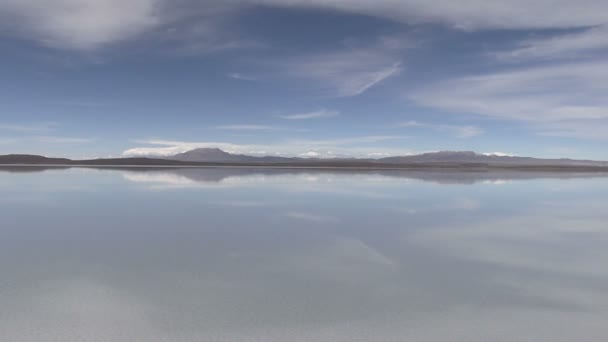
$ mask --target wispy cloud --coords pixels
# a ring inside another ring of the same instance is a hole
[[[279,129],[278,127],[263,125],[244,124],[242,125],[229,125],[217,126],[214,128],[221,130],[227,130],[248,131],[262,131],[275,130]]]
[[[69,50],[89,53],[113,46],[119,43],[137,40],[155,44],[172,53],[179,54],[205,53],[242,47],[251,45],[251,41],[244,41],[235,36],[223,23],[226,19],[232,18],[245,4],[235,2],[230,4],[220,0],[197,1],[143,0],[133,0],[127,1],[113,0],[4,0],[0,2],[0,30],[14,36],[38,42],[51,48]]]
[[[608,100],[605,96],[608,91],[608,63],[602,60],[593,60],[574,63],[564,63],[545,66],[534,66],[484,75],[466,77],[443,81],[417,90],[408,94],[409,99],[422,106],[432,107],[456,113],[466,113],[527,122],[531,128],[541,131],[551,131],[554,135],[571,136],[575,134],[582,138],[585,131],[595,131],[598,123],[608,119]],[[563,125],[570,133],[555,127]],[[576,125],[565,125],[568,122]]]
[[[284,215],[285,216],[292,219],[300,220],[318,224],[325,224],[336,223],[340,221],[337,217],[321,215],[312,213],[304,212],[299,212],[295,211],[293,212],[289,212]]]
[[[53,123],[41,123],[19,124],[6,124],[0,123],[0,131],[26,132],[34,132],[49,131],[54,130],[57,124]]]
[[[404,51],[411,46],[409,40],[389,37],[382,37],[371,43],[367,44],[345,44],[339,49],[311,54],[301,54],[297,56],[284,58],[271,64],[273,68],[279,68],[279,72],[285,76],[313,82],[324,96],[333,97],[351,97],[361,95],[373,87],[390,78],[399,75],[403,69],[402,64]]]
[[[471,125],[461,126],[457,125],[435,124],[423,123],[416,121],[409,121],[396,124],[395,127],[408,128],[427,128],[442,132],[447,132],[459,138],[471,138],[483,134],[484,130],[476,126]]]
[[[226,76],[233,79],[247,81],[255,81],[258,79],[252,76],[239,73],[230,73],[226,75]]]
[[[608,119],[596,119],[594,120],[564,120],[555,122],[545,123],[536,127],[539,135],[551,137],[566,137],[570,138],[600,140],[608,141]]]
[[[220,19],[231,18],[257,6],[316,8],[380,17],[409,24],[434,23],[467,30],[486,29],[530,29],[587,27],[605,24],[608,20],[608,4],[604,1],[586,0],[581,3],[567,0],[511,0],[508,5],[498,1],[475,0],[459,3],[442,1],[396,0],[363,1],[359,0],[237,0],[233,1],[215,0],[198,1],[142,0],[123,1],[119,0],[3,0],[0,4],[0,27],[5,33],[38,41],[55,48],[88,51],[137,38],[148,39],[151,34],[186,43],[191,51],[218,49],[241,44],[232,37],[224,35],[225,28]],[[350,93],[363,89],[368,85],[392,72],[389,68],[383,71],[376,68],[376,75],[369,74],[356,81],[352,81]]]
[[[0,138],[0,144],[6,145],[9,144],[13,144],[17,142],[17,140],[12,138]]]
[[[287,143],[300,145],[319,146],[330,146],[343,145],[364,144],[368,144],[388,141],[393,140],[399,140],[406,139],[410,138],[406,136],[392,135],[372,135],[368,136],[363,136],[340,138],[333,139],[305,140],[300,140],[296,139],[290,140]]]
[[[589,28],[580,32],[554,35],[549,37],[529,39],[520,42],[516,48],[511,50],[498,52],[494,54],[499,60],[506,61],[552,60],[577,57],[578,58],[604,50],[608,50],[608,24],[596,27]]]
[[[305,120],[309,119],[328,118],[337,116],[341,113],[339,111],[323,109],[315,111],[304,113],[291,114],[287,115],[280,115],[281,118],[289,120]]]
[[[370,51],[360,51],[358,52],[348,52],[305,57],[290,61],[285,67],[288,75],[304,79],[308,79],[322,84],[322,89],[326,96],[349,97],[360,95],[381,82],[400,73],[402,69],[400,62],[383,60],[387,57]]]
[[[39,142],[57,144],[69,144],[90,143],[96,140],[92,138],[67,137],[59,136],[40,136],[32,138]]]
[[[474,0],[463,2],[444,1],[394,0],[363,1],[359,0],[293,0],[289,1],[279,0],[256,0],[259,2],[276,6],[332,9],[347,12],[382,17],[407,23],[437,23],[468,30],[487,29],[532,29],[576,27],[585,27],[604,24],[608,21],[608,4],[602,1],[586,0],[581,3],[574,3],[568,0],[511,0],[506,4],[500,1]]]

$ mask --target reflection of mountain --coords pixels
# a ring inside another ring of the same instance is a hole
[[[339,177],[348,175],[389,177],[387,178],[416,180],[444,184],[463,184],[486,183],[499,184],[513,180],[526,180],[546,178],[561,179],[586,178],[599,178],[608,177],[608,172],[586,172],[550,171],[530,171],[495,169],[491,170],[470,170],[466,171],[431,169],[389,169],[385,170],[345,169],[330,169],[253,167],[128,167],[113,166],[102,168],[106,170],[116,170],[123,171],[126,178],[133,181],[170,184],[215,184],[231,180],[236,184],[243,182],[254,183],[266,177],[291,176],[309,176],[313,178],[317,176]],[[0,172],[27,173],[66,169],[71,166],[54,166],[50,165],[25,167],[19,166],[0,166]]]
[[[29,166],[25,167],[19,166],[4,166],[0,164],[0,172],[19,173],[30,173],[41,172],[49,170],[63,170],[71,168],[68,166]]]
[[[343,176],[356,176],[385,177],[394,179],[413,180],[443,184],[473,184],[478,183],[501,184],[509,181],[547,178],[560,179],[585,178],[597,178],[608,177],[608,172],[596,173],[578,172],[548,172],[526,171],[499,171],[477,172],[433,171],[387,170],[340,170],[253,168],[166,168],[164,169],[120,169],[125,171],[125,177],[131,181],[183,186],[201,184],[215,184],[222,183],[238,185],[254,183],[281,176],[294,176],[305,177],[309,181],[315,181],[316,177],[333,178],[339,178]]]

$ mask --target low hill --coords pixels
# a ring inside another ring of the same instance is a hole
[[[60,158],[50,158],[42,156],[37,155],[15,154],[9,155],[0,155],[0,164],[47,164],[51,165],[58,164],[68,164],[72,162],[70,159]]]

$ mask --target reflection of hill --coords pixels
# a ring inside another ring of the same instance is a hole
[[[491,183],[498,184],[508,181],[548,178],[560,179],[608,177],[608,172],[595,173],[583,172],[551,172],[529,171],[505,171],[501,170],[480,172],[472,171],[438,171],[432,170],[424,171],[418,170],[414,171],[408,170],[333,170],[313,169],[241,168],[167,168],[163,169],[124,169],[126,179],[162,183],[172,184],[188,182],[205,184],[224,182],[231,179],[238,183],[238,179],[245,182],[248,178],[251,182],[265,177],[286,176],[328,176],[332,177],[351,176],[376,176],[400,179],[417,180],[442,184],[462,184]]]
[[[49,170],[62,170],[69,169],[69,166],[24,166],[0,166],[0,172],[19,173],[28,173],[43,172]]]
[[[132,181],[173,185],[202,184],[215,184],[230,181],[236,184],[246,181],[253,183],[267,177],[290,176],[327,176],[331,177],[352,176],[375,176],[414,180],[444,184],[460,184],[493,183],[498,184],[508,181],[540,179],[546,178],[551,179],[595,178],[608,177],[608,172],[579,172],[557,171],[527,171],[498,169],[481,171],[477,170],[447,170],[429,169],[401,170],[395,169],[387,170],[335,169],[292,168],[233,167],[211,167],[205,168],[187,167],[183,168],[177,167],[104,167],[98,169],[123,171],[126,178]],[[71,168],[67,166],[0,166],[0,172],[28,173],[41,172],[48,170],[61,170]]]

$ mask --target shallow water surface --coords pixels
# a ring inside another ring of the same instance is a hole
[[[608,178],[600,174],[486,173],[247,169],[58,169],[14,168],[0,170],[0,341],[467,341],[603,341],[608,334]]]

